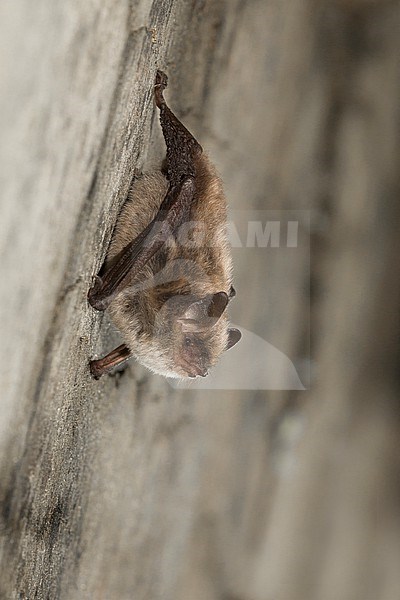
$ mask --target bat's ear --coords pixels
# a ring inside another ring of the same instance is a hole
[[[204,331],[211,328],[216,324],[223,313],[228,303],[229,299],[228,295],[224,292],[219,292],[212,295],[208,295],[201,299],[190,303],[183,315],[178,320],[182,326],[182,331],[187,332],[197,332]]]
[[[228,350],[238,343],[242,336],[241,332],[237,329],[235,328],[231,328],[229,329],[228,330],[228,342],[226,348],[226,350]]]
[[[208,305],[208,316],[214,318],[219,319],[222,315],[229,301],[228,295],[224,292],[219,292],[212,295],[211,300]]]

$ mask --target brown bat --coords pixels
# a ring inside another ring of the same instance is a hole
[[[216,364],[221,354],[239,341],[241,334],[237,329],[229,327],[225,309],[229,301],[235,294],[232,284],[232,264],[226,229],[227,208],[220,178],[199,144],[168,107],[163,96],[163,91],[167,86],[167,75],[157,70],[154,92],[156,104],[160,111],[160,121],[167,148],[167,155],[162,170],[146,174],[135,180],[119,216],[105,262],[88,295],[89,302],[97,311],[108,309],[113,322],[123,335],[126,342],[101,359],[90,361],[91,372],[96,379],[133,356],[152,371],[168,377],[183,378],[207,375],[209,368]]]

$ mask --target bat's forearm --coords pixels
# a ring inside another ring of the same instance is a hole
[[[187,218],[194,195],[195,187],[193,179],[187,178],[178,188],[170,188],[160,208],[159,212],[150,224],[129,244],[123,250],[117,258],[115,263],[101,276],[97,276],[94,286],[89,290],[88,300],[92,307],[100,311],[105,310],[114,298],[127,284],[128,274],[130,282],[140,273],[145,265],[164,244],[167,240]]]

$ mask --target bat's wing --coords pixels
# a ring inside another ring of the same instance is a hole
[[[161,205],[158,213],[151,223],[122,251],[116,261],[101,277],[97,276],[93,287],[89,290],[88,297],[89,302],[96,310],[105,310],[115,296],[126,284],[126,279],[129,272],[130,280],[138,274],[152,257],[162,246],[171,234],[175,232],[181,224],[188,220],[195,192],[195,160],[202,152],[201,146],[168,107],[163,96],[163,91],[167,85],[168,78],[162,71],[157,71],[155,85],[155,100],[160,112],[160,120],[167,148],[167,177],[170,185],[166,196]]]
[[[130,280],[138,274],[146,264],[163,245],[170,236],[175,233],[181,224],[187,220],[194,197],[195,191],[195,185],[193,177],[186,177],[180,184],[171,185],[157,215],[149,225],[130,243],[123,249],[116,261],[101,277],[97,276],[94,286],[89,290],[88,297],[89,302],[96,310],[105,310],[114,298],[126,285],[126,278],[129,273]]]

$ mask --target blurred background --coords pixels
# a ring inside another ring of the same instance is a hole
[[[94,0],[84,3],[73,0],[6,0],[0,5],[1,139],[0,299],[1,321],[0,372],[0,528],[1,534],[0,597],[7,598],[226,600],[394,600],[400,595],[399,300],[399,185],[400,7],[398,1],[226,0]],[[153,167],[162,157],[165,147],[151,97],[156,67],[169,74],[168,102],[218,165],[229,201],[231,219],[243,243],[232,238],[237,296],[231,307],[232,321],[245,332],[243,342],[225,356],[217,377],[192,386],[175,386],[132,362],[124,374],[93,381],[88,372],[88,359],[112,349],[119,338],[105,316],[94,312],[86,302],[87,291],[105,256],[113,227],[134,175]],[[298,243],[290,247],[285,233],[278,244],[251,248],[247,242],[249,222],[280,223],[286,233],[288,221],[298,222]]]

